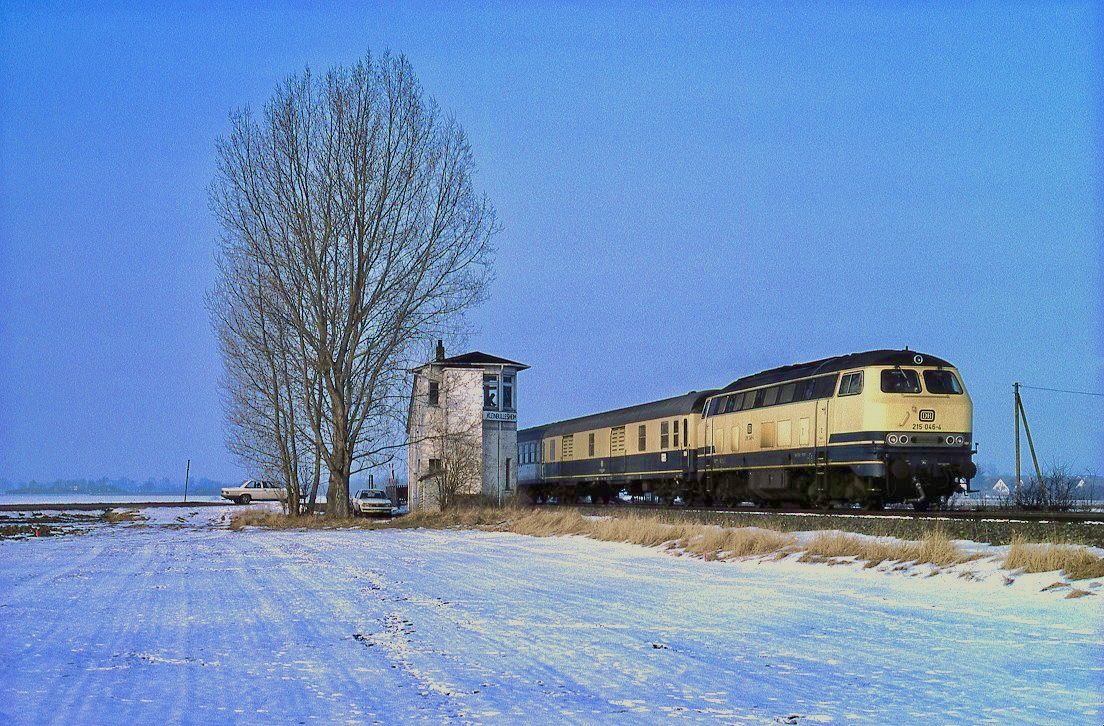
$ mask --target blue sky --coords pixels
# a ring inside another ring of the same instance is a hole
[[[14,2],[0,7],[0,479],[180,475],[188,457],[197,476],[231,479],[242,473],[225,450],[218,389],[220,363],[202,299],[214,280],[215,224],[206,204],[216,141],[234,107],[260,107],[281,78],[304,68],[351,62],[369,50],[406,53],[428,92],[466,127],[479,167],[478,181],[496,206],[503,227],[492,299],[471,316],[477,332],[465,345],[532,364],[519,381],[523,426],[718,385],[763,368],[869,348],[907,346],[955,361],[974,399],[979,464],[1007,471],[1012,459],[1011,383],[1104,391],[1104,323],[1101,165],[1102,12],[1092,4],[885,3],[692,5],[442,4],[249,4],[230,10],[192,3],[169,8]],[[1042,458],[1104,473],[1104,399],[1026,391],[1026,403]]]

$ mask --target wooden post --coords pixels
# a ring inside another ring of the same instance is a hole
[[[187,503],[187,498],[188,488],[190,473],[190,459],[188,459],[186,466],[186,476],[184,494],[184,502]]]

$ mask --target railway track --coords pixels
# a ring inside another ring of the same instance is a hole
[[[1104,511],[1076,511],[1054,512],[1016,510],[931,510],[920,512],[909,509],[866,510],[849,508],[819,509],[739,507],[668,507],[660,505],[621,503],[608,505],[540,505],[545,506],[573,506],[581,509],[592,510],[597,513],[621,510],[636,510],[676,514],[681,513],[697,515],[754,514],[782,516],[801,516],[874,518],[878,517],[919,520],[948,520],[1024,522],[1058,522],[1104,524]]]

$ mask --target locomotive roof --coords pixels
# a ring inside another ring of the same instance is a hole
[[[876,365],[920,365],[942,367],[948,367],[952,365],[946,360],[925,353],[904,349],[906,350],[876,350],[854,353],[771,369],[740,378],[725,387],[721,392],[729,392],[823,374]]]
[[[530,440],[539,437],[561,435],[593,429],[614,427],[646,420],[684,415],[700,412],[704,399],[718,391],[713,389],[705,391],[694,391],[674,397],[614,410],[556,422],[543,426],[526,429],[518,432],[519,440]]]

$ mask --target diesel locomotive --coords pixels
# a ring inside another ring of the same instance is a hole
[[[908,501],[919,511],[959,490],[966,490],[973,475],[972,404],[957,368],[942,358],[906,349],[866,351],[767,370],[735,380],[728,386],[525,429],[518,432],[518,493],[533,502],[555,497],[562,501],[584,497],[607,502],[622,491],[709,505],[757,504],[819,506],[860,503],[871,508]]]

